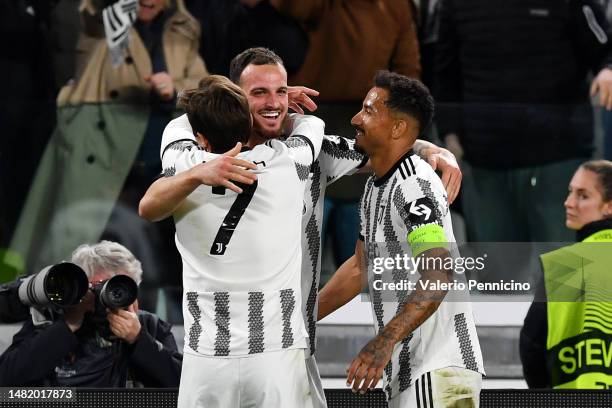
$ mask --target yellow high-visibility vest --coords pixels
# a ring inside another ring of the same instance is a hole
[[[546,288],[548,328],[547,347],[548,368],[551,374],[551,383],[554,388],[612,389],[612,229],[606,229],[589,236],[584,241],[541,255]]]

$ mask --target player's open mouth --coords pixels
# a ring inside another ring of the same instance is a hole
[[[266,122],[274,123],[279,119],[280,115],[280,111],[262,111],[258,113],[260,114],[259,115],[264,118]]]
[[[155,5],[154,3],[150,4],[146,3],[147,2],[140,1],[139,3],[140,7],[141,7],[149,9],[153,9]]]
[[[355,128],[356,134],[355,133],[355,138],[362,137],[364,135],[364,131],[360,128]]]

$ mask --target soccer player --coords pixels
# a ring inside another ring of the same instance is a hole
[[[366,259],[370,264],[380,252],[393,256],[406,254],[413,257],[421,255],[431,259],[450,259],[448,244],[454,242],[448,205],[443,185],[431,166],[414,154],[413,147],[416,137],[431,123],[434,107],[433,100],[427,89],[419,81],[381,70],[374,79],[374,86],[364,99],[362,110],[351,120],[356,129],[356,145],[369,155],[374,174],[367,182],[360,206],[361,231],[354,256],[341,267],[320,293],[319,319],[328,314],[358,294],[362,283],[359,263]],[[347,382],[354,390],[363,392],[372,387],[384,376],[384,387],[390,407],[420,407],[478,406],[483,363],[469,302],[449,301],[446,290],[423,290],[418,284],[413,291],[378,290],[373,283],[379,276],[368,270],[368,283],[377,334],[360,352],[349,367]],[[453,272],[431,261],[432,266],[419,269],[421,281],[449,283]],[[409,270],[395,267],[386,272],[394,283],[410,280]],[[400,245],[406,239],[408,245]]]
[[[202,185],[198,178],[198,166],[213,159],[236,143],[245,143],[251,133],[251,116],[246,96],[240,88],[224,77],[210,76],[202,80],[198,89],[183,94],[180,99],[197,140],[178,140],[167,146],[162,161],[166,175],[176,174],[173,213],[176,225],[176,243],[183,261],[185,348],[179,395],[179,407],[215,407],[266,406],[311,407],[310,390],[305,364],[306,333],[301,312],[300,273],[301,251],[301,226],[299,220],[303,210],[302,199],[310,167],[319,153],[325,124],[315,117],[295,117],[291,134],[285,141],[270,140],[238,154],[235,159],[249,163],[256,178],[237,184],[240,194],[225,188]]]
[[[354,149],[354,141],[343,137],[324,135],[320,156],[311,167],[303,200],[304,210],[301,216],[302,224],[302,305],[309,343],[307,365],[314,407],[326,407],[322,385],[314,357],[317,309],[317,298],[321,266],[321,231],[324,197],[326,187],[344,175],[355,173],[365,165],[368,157]],[[263,141],[284,136],[283,124],[286,120],[288,107],[298,111],[297,102],[310,102],[305,105],[309,109],[315,106],[300,93],[290,99],[291,90],[310,92],[304,88],[287,87],[287,76],[281,58],[266,48],[251,48],[238,55],[233,59],[230,69],[230,78],[246,92],[253,119],[253,125],[249,145],[254,146]],[[232,180],[245,181],[250,176],[244,165],[230,155],[200,165],[202,172],[201,182],[211,185],[222,185],[237,189]],[[163,219],[171,213],[172,201],[169,197],[177,190],[173,177],[159,179],[151,186],[140,206],[141,215],[152,221]],[[461,177],[454,155],[427,142],[417,140],[414,147],[436,164],[442,172],[451,201],[458,194]],[[168,146],[177,141],[193,139],[193,134],[188,118],[184,115],[168,123],[162,138],[161,154],[164,158]]]

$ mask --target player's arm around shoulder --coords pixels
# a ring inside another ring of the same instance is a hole
[[[317,158],[321,150],[321,145],[323,141],[325,124],[321,119],[311,115],[292,114],[288,116],[284,134],[289,135],[285,143],[290,149],[291,154],[295,161],[307,165],[312,164]],[[302,148],[306,146],[310,149]]]
[[[446,190],[449,204],[455,200],[459,192],[461,186],[462,174],[457,158],[450,150],[438,146],[425,140],[417,139],[414,144],[413,148],[415,152],[420,158],[428,163],[433,169],[441,172],[441,180],[443,185]]]
[[[233,183],[252,184],[258,177],[250,171],[256,169],[256,165],[251,162],[235,157],[240,151],[242,145],[238,142],[235,147],[223,155],[206,154],[199,163],[187,167],[178,171],[164,171],[165,177],[156,180],[149,188],[139,203],[139,215],[150,221],[158,221],[168,217],[176,210],[186,197],[190,195],[199,185],[218,186],[223,186],[237,193],[242,193],[242,189]],[[204,158],[210,158],[207,162]]]
[[[201,184],[191,171],[187,171],[179,174],[160,178],[150,185],[139,204],[139,216],[153,222],[162,220],[173,214],[176,209],[189,194],[190,194]]]

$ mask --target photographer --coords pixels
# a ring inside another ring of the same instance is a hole
[[[88,290],[86,295],[78,305],[66,309],[64,314],[50,325],[36,327],[30,319],[14,337],[11,345],[0,357],[0,386],[46,386],[53,385],[75,387],[118,387],[135,386],[158,387],[177,387],[180,379],[182,356],[179,352],[169,324],[159,319],[156,315],[138,310],[138,300],[125,309],[107,311],[105,320],[99,301],[92,290]],[[118,243],[104,241],[93,245],[81,245],[73,252],[71,261],[83,268],[92,284],[109,279],[115,275],[127,275],[139,284],[142,276],[141,264],[130,251]]]

